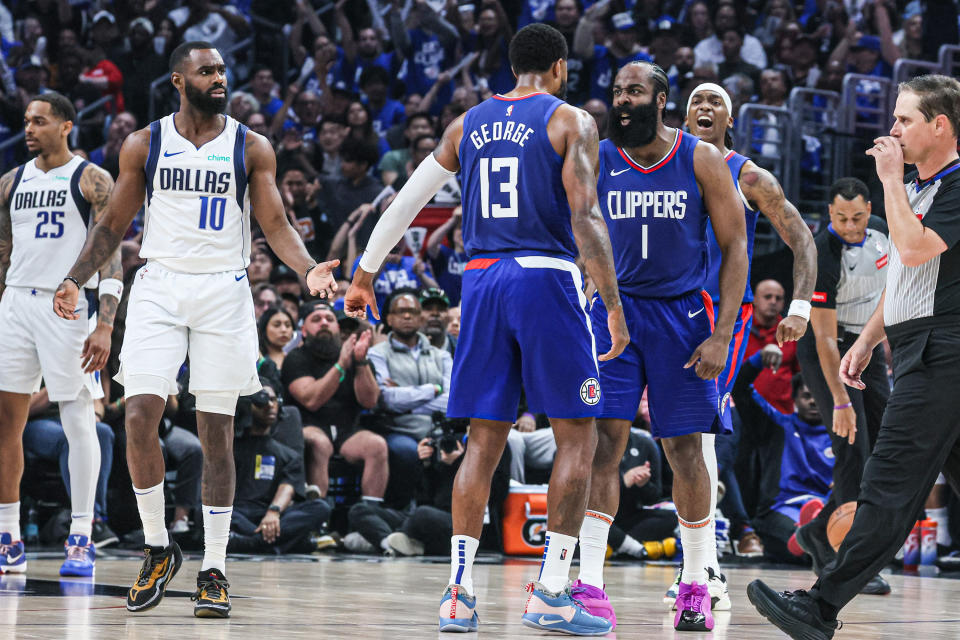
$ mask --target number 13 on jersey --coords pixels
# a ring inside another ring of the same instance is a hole
[[[496,158],[480,158],[480,169],[481,213],[483,218],[518,218],[518,194],[517,190],[519,157],[498,157]],[[497,180],[499,188],[499,192],[508,196],[508,206],[490,202],[491,177]]]

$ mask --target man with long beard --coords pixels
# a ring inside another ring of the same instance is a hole
[[[707,572],[709,554],[715,554],[710,507],[710,483],[702,453],[701,434],[730,431],[729,415],[718,394],[716,376],[723,370],[747,274],[746,233],[742,209],[729,172],[717,148],[662,123],[669,87],[667,76],[658,65],[637,61],[621,68],[613,86],[614,105],[608,120],[608,139],[601,142],[598,198],[609,228],[625,316],[632,341],[620,358],[600,363],[600,383],[604,390],[604,407],[598,422],[599,439],[594,460],[588,509],[580,532],[581,570],[572,592],[590,612],[615,622],[615,614],[604,591],[603,565],[609,529],[619,503],[619,466],[644,387],[648,386],[652,434],[660,438],[674,473],[673,497],[678,513],[685,559],[676,604],[675,629],[682,631],[707,631],[714,627],[708,581],[720,578]],[[708,266],[706,227],[712,221],[722,256],[720,272],[721,304],[716,318],[710,296],[703,290]],[[591,314],[599,351],[609,347],[604,301],[594,298]]]
[[[190,392],[196,396],[197,424],[204,455],[202,498],[205,552],[196,583],[194,614],[198,617],[229,617],[231,608],[224,571],[235,484],[233,417],[239,396],[261,390],[256,366],[258,342],[253,303],[247,276],[251,241],[249,216],[252,208],[272,250],[297,273],[302,273],[312,294],[332,295],[336,285],[331,273],[338,260],[318,265],[307,252],[298,232],[288,222],[276,183],[276,158],[269,141],[222,113],[227,105],[226,68],[219,52],[208,42],[192,41],[177,46],[170,58],[171,81],[180,94],[179,111],[129,135],[120,150],[118,179],[103,217],[96,223],[74,265],[66,272],[53,300],[54,311],[61,317],[75,321],[79,288],[115,252],[138,208],[145,206],[145,232],[140,256],[148,262],[138,273],[129,298],[127,322],[117,381],[125,387],[128,464],[145,536],[145,560],[127,598],[127,610],[138,613],[156,606],[183,561],[179,546],[168,538],[164,516],[164,464],[157,431],[169,394],[176,391],[176,377],[189,351],[190,359]]]

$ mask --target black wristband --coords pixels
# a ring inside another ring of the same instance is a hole
[[[354,361],[354,365],[357,366],[368,366],[371,364],[370,363],[369,359],[357,360],[356,358]]]
[[[316,263],[309,267],[308,267],[304,274],[304,278],[307,279],[308,276],[311,271],[319,265]]]
[[[74,277],[70,275],[69,275],[65,277],[63,281],[68,281],[68,280],[74,283],[77,287],[78,291],[82,288],[78,280]]]
[[[275,504],[272,504],[268,507],[268,511],[272,511],[276,513],[280,513],[281,509],[279,505]]]

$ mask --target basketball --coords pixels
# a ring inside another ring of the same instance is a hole
[[[830,516],[827,526],[827,536],[830,543],[834,550],[838,550],[841,544],[851,527],[853,522],[857,507],[857,503],[854,501],[841,504]]]

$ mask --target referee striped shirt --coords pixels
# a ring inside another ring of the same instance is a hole
[[[915,171],[907,175],[905,187],[911,207],[924,226],[935,232],[947,245],[947,250],[922,265],[911,267],[903,265],[893,237],[890,243],[890,254],[884,310],[884,319],[888,332],[898,332],[934,326],[955,325],[960,321],[960,227],[960,160],[954,160],[931,178],[921,181]]]

